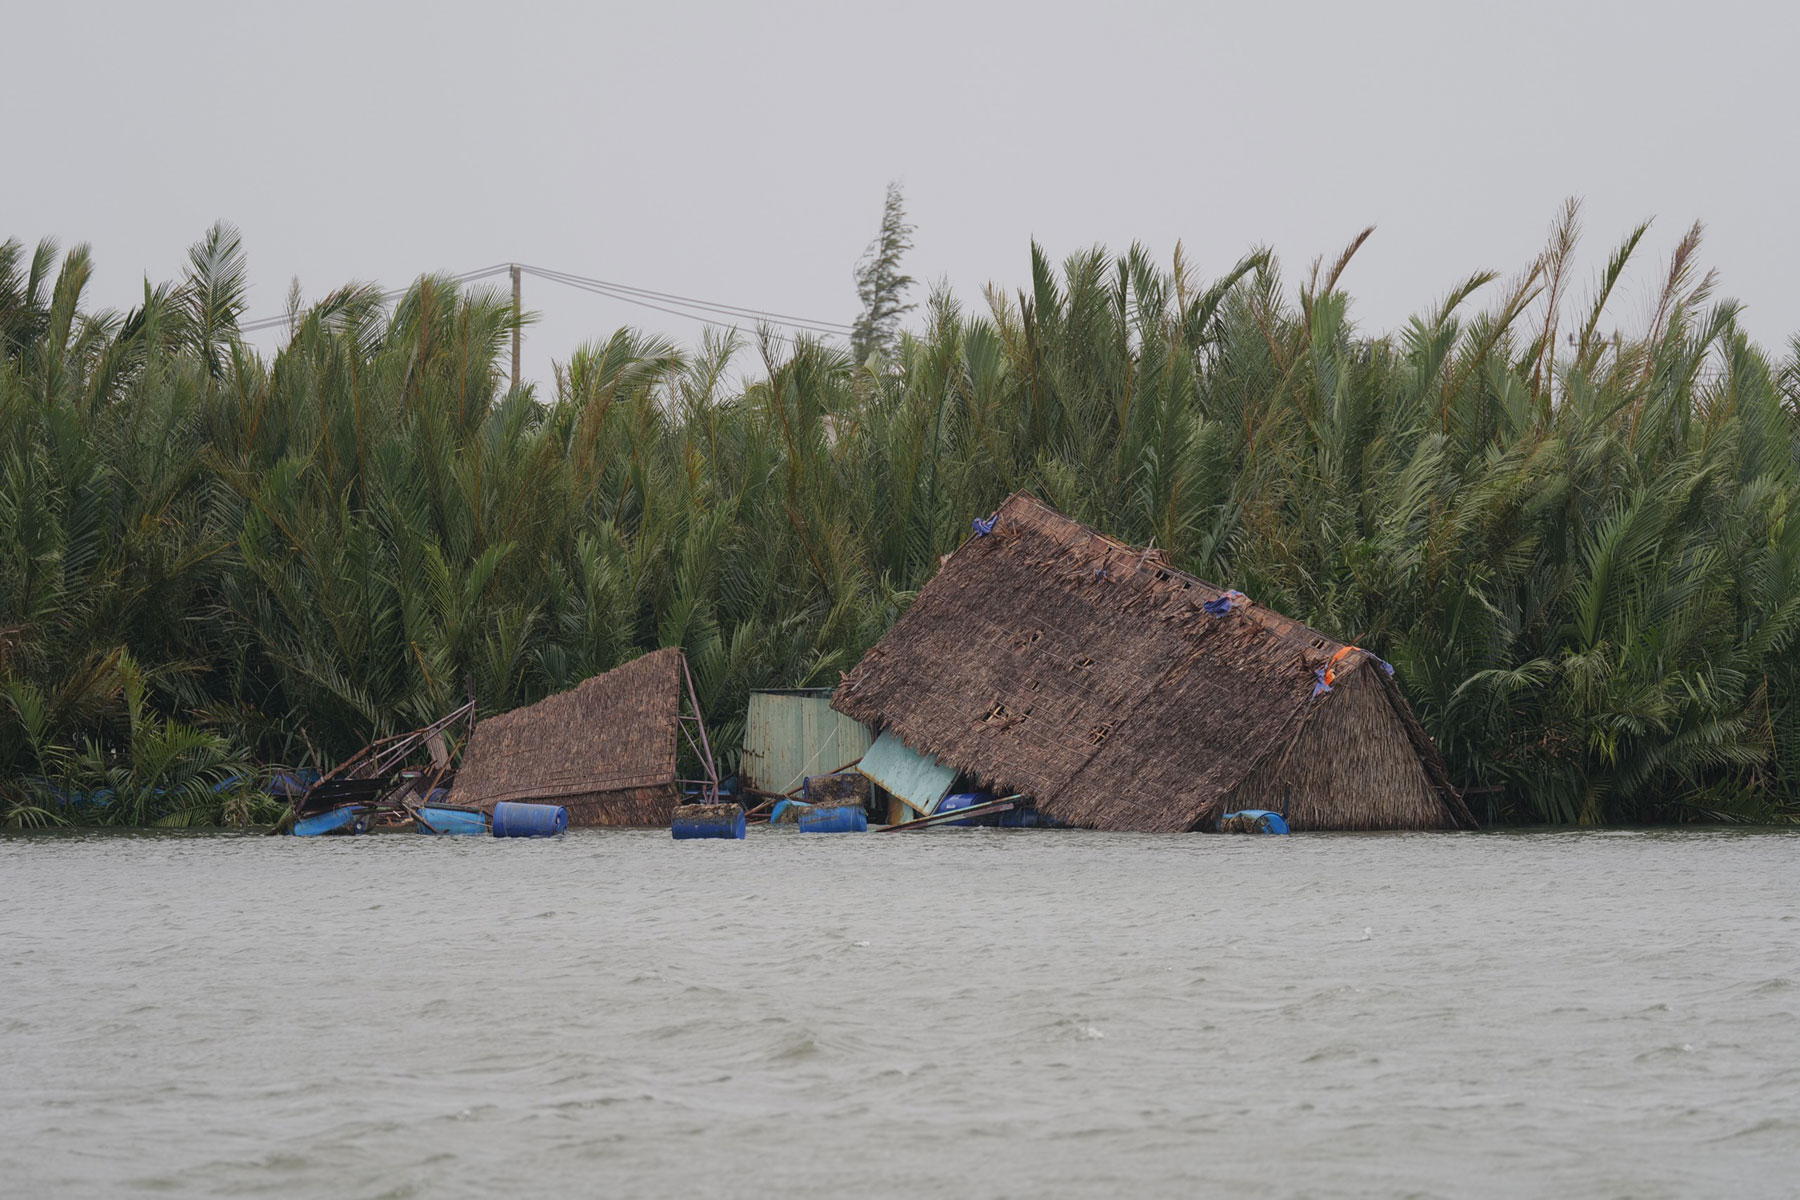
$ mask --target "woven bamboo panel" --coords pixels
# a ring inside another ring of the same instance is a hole
[[[1344,708],[1300,749],[1322,759],[1354,764],[1353,775],[1308,798],[1313,828],[1438,828],[1470,823],[1436,752],[1381,669],[1366,655],[1350,653],[1337,665],[1338,688],[1314,700],[1315,669],[1326,664],[1343,644],[1257,604],[1217,617],[1202,610],[1222,589],[1167,566],[1156,552],[1132,549],[1021,493],[1006,500],[990,535],[971,538],[949,558],[901,620],[844,679],[832,698],[833,708],[896,735],[1002,793],[1026,793],[1049,816],[1082,827],[1158,832],[1210,827],[1236,789],[1263,764],[1280,762],[1318,715]],[[1359,690],[1386,703],[1354,704],[1350,680],[1382,676]],[[1375,739],[1385,749],[1347,752],[1349,739]],[[1278,781],[1313,786],[1323,777],[1316,772]]]

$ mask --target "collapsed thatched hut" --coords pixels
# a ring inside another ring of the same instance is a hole
[[[901,620],[840,683],[831,705],[1000,792],[1031,795],[1043,814],[1079,827],[1157,832],[1216,828],[1221,813],[1248,808],[1277,809],[1295,830],[1435,829],[1474,826],[1433,745],[1381,661],[1287,618],[1168,566],[1158,552],[1135,549],[1086,527],[1027,495],[1016,494],[947,560]]]
[[[568,809],[570,825],[667,825],[678,801],[677,758],[686,664],[680,649],[663,649],[639,658],[538,703],[481,721],[470,738],[452,791],[455,804],[491,811],[496,803],[514,801],[561,804]]]

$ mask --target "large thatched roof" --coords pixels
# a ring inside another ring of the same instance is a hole
[[[1077,826],[1168,832],[1211,826],[1221,812],[1247,806],[1286,810],[1295,828],[1443,828],[1474,824],[1449,782],[1438,754],[1378,661],[1353,651],[1338,662],[1334,690],[1314,699],[1315,674],[1343,644],[1254,603],[1217,618],[1202,610],[1222,590],[1167,566],[1157,553],[1129,548],[1020,493],[1003,504],[990,535],[973,537],[953,554],[900,621],[840,683],[831,705],[995,787],[1033,796],[1042,812]]]
[[[536,704],[479,722],[463,757],[452,792],[455,803],[488,809],[503,801],[549,802],[567,806],[572,825],[666,824],[676,801],[677,747],[684,661],[680,649],[664,649],[644,656]]]

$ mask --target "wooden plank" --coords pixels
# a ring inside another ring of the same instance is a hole
[[[1017,795],[962,809],[937,813],[916,820],[889,826],[876,831],[882,833],[925,828],[936,824],[1000,813],[1017,807],[1014,802],[1023,797]]]

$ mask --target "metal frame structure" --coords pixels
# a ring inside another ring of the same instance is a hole
[[[475,726],[476,703],[472,696],[466,703],[427,726],[374,741],[327,773],[291,802],[292,815],[297,818],[308,813],[311,800],[320,789],[332,791],[327,785],[341,785],[354,781],[366,781],[374,786],[372,798],[364,802],[376,809],[402,810],[416,820],[421,820],[415,806],[408,802],[407,794],[416,790],[423,801],[452,769],[448,762],[435,766],[429,775],[395,785],[394,774],[411,755],[459,721],[467,720],[471,735]]]
[[[678,724],[689,746],[697,756],[706,775],[705,779],[677,779],[677,785],[696,784],[701,785],[701,803],[713,804],[719,802],[720,782],[690,669],[684,653],[681,657],[683,676],[686,688],[688,713],[683,715],[678,703],[677,714]]]

